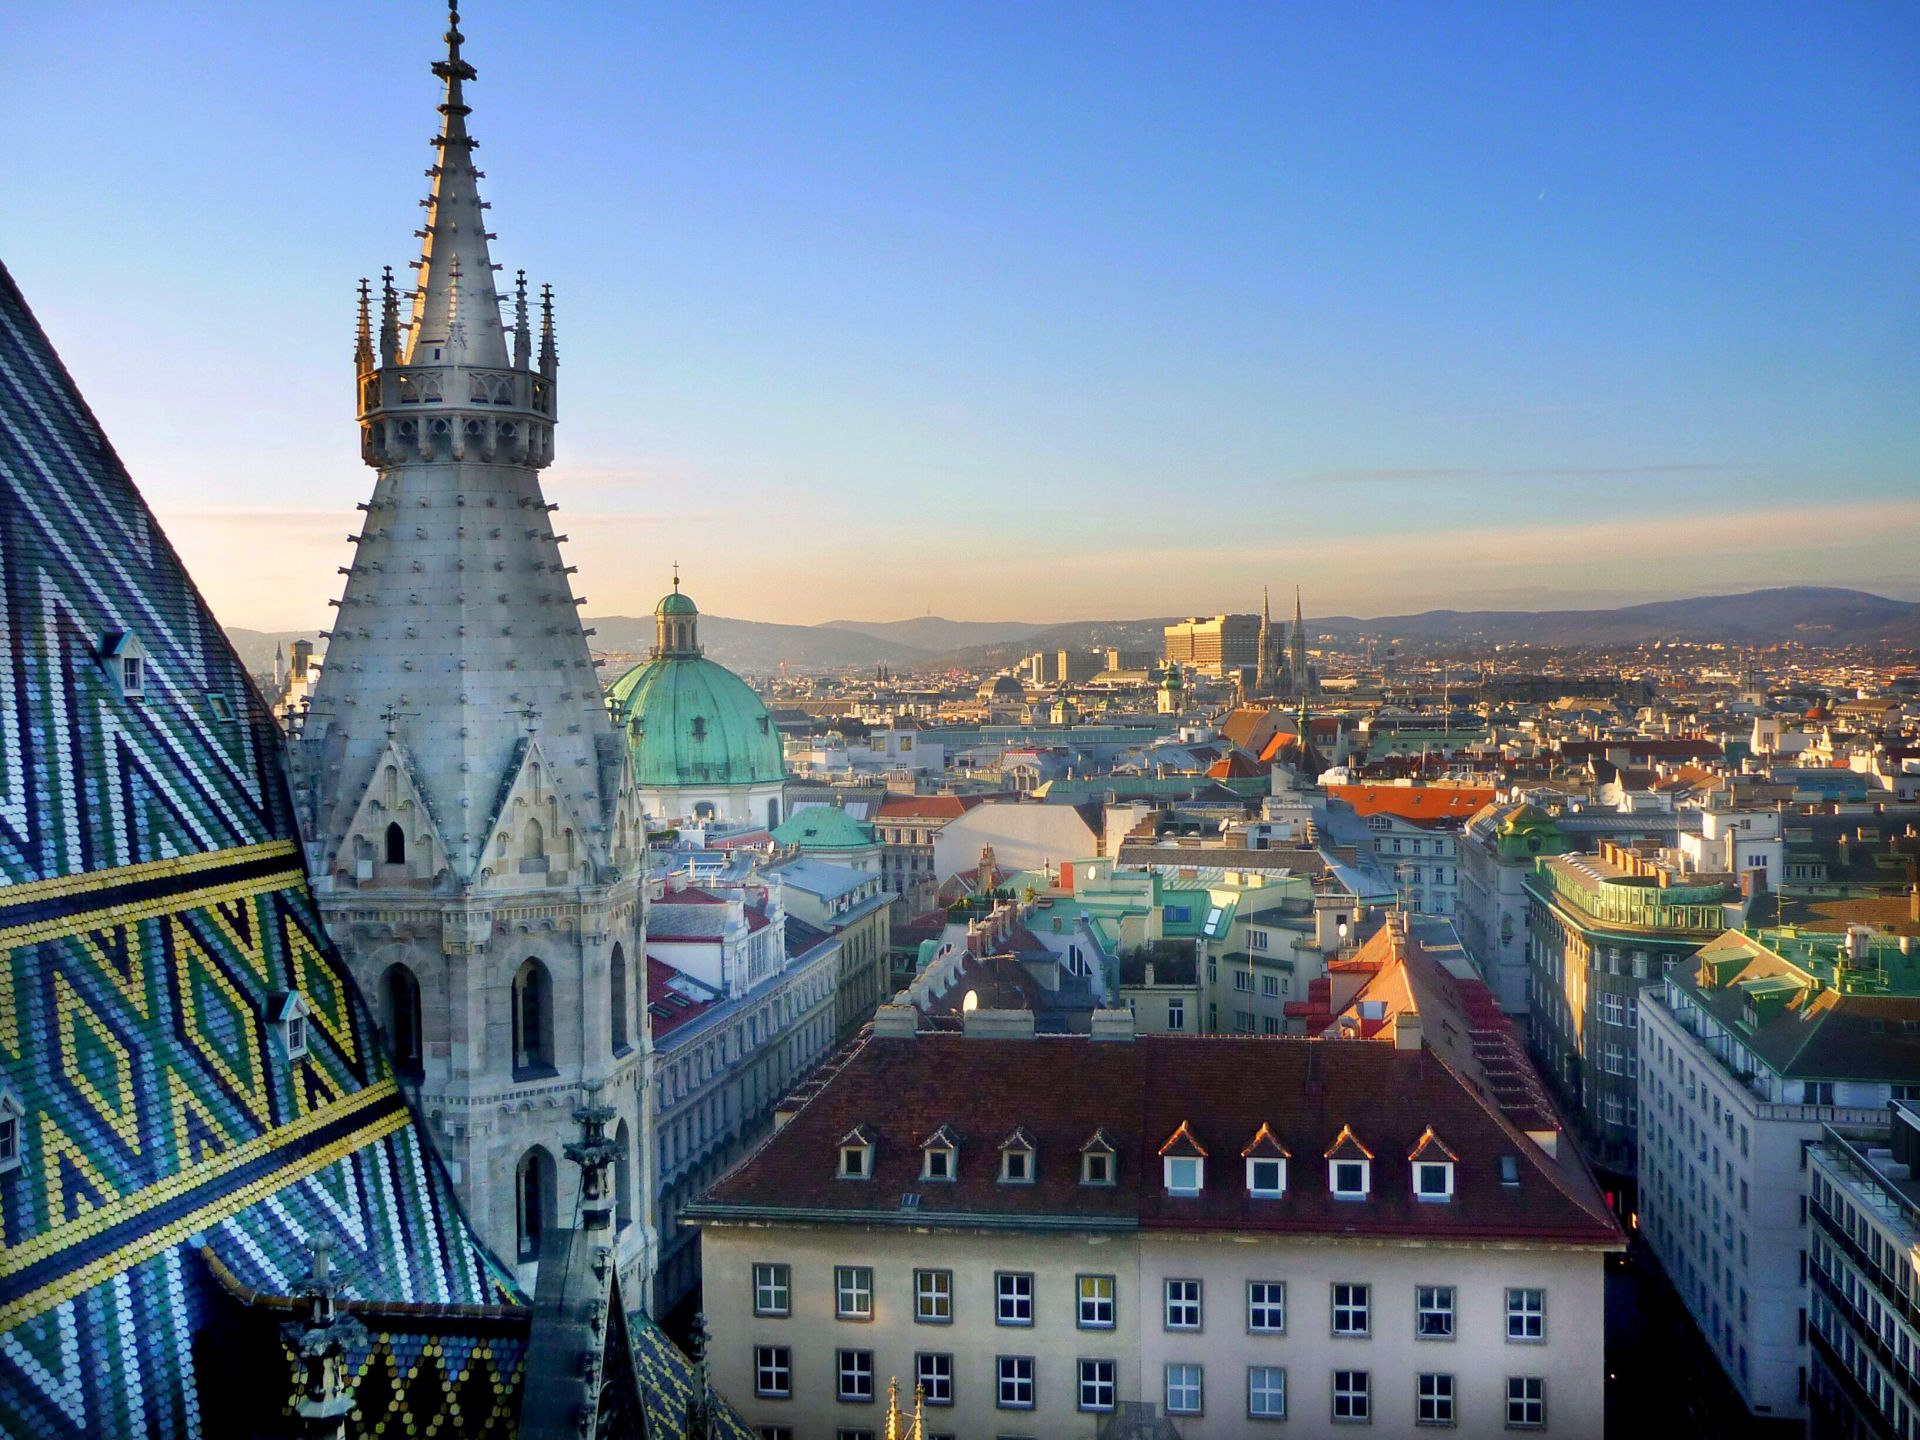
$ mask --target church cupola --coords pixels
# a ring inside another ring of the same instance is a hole
[[[673,578],[673,590],[658,603],[655,610],[656,640],[652,653],[653,659],[695,658],[703,654],[697,638],[698,609],[692,599],[682,591],[676,565]]]

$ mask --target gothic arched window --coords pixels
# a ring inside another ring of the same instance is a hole
[[[512,997],[513,1011],[513,1065],[516,1073],[550,1069],[553,1065],[551,995],[551,982],[545,966],[537,959],[529,958],[521,967],[514,980]]]
[[[396,822],[392,822],[387,825],[385,832],[385,862],[390,865],[404,865],[407,860],[407,845],[405,833],[402,826]]]
[[[530,860],[538,860],[544,857],[545,851],[544,829],[538,819],[530,819],[523,833],[523,858]]]
[[[611,954],[609,987],[610,991],[612,1048],[617,1054],[630,1048],[628,1028],[629,1005],[627,967],[623,946],[616,941]]]
[[[524,1154],[516,1170],[516,1228],[518,1257],[522,1262],[537,1259],[542,1236],[557,1209],[554,1161],[544,1148],[535,1146]]]
[[[620,1152],[614,1164],[616,1212],[616,1228],[622,1228],[633,1222],[632,1196],[633,1192],[632,1168],[635,1161],[629,1143],[629,1130],[626,1121],[622,1120],[617,1127],[614,1138]]]
[[[420,990],[416,977],[407,964],[397,963],[389,967],[382,980],[383,1020],[396,1068],[404,1075],[419,1076],[423,1065]]]

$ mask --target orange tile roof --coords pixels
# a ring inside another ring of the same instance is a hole
[[[1495,798],[1496,788],[1492,786],[1437,784],[1405,786],[1390,785],[1346,784],[1326,786],[1326,793],[1351,805],[1359,815],[1389,814],[1413,821],[1431,821],[1445,819],[1465,820]]]

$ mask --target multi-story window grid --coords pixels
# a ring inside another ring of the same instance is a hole
[[[1165,1412],[1170,1415],[1197,1415],[1203,1412],[1203,1370],[1201,1365],[1192,1363],[1169,1363],[1165,1370]]]
[[[1506,1290],[1506,1339],[1511,1342],[1544,1342],[1546,1291],[1539,1289],[1511,1289]]]
[[[1335,1370],[1333,1374],[1331,1414],[1334,1421],[1343,1423],[1370,1422],[1371,1416],[1369,1372],[1361,1370]]]
[[[1003,1355],[997,1357],[996,1365],[997,1375],[996,1403],[999,1408],[1014,1409],[1032,1409],[1035,1404],[1034,1357]]]
[[[1271,1334],[1284,1333],[1286,1326],[1286,1283],[1278,1281],[1249,1281],[1247,1292],[1248,1315],[1247,1327],[1250,1332]]]
[[[791,1313],[791,1275],[790,1266],[783,1264],[761,1263],[753,1266],[754,1290],[754,1314],[758,1316],[785,1316]]]
[[[1076,1325],[1083,1329],[1111,1329],[1115,1323],[1115,1277],[1102,1275],[1082,1275],[1078,1280]]]
[[[1450,1286],[1417,1286],[1416,1291],[1416,1337],[1423,1340],[1449,1340],[1454,1337],[1455,1315],[1455,1289]]]
[[[1416,1421],[1422,1425],[1453,1425],[1456,1419],[1455,1398],[1455,1377],[1450,1374],[1422,1373],[1417,1376]]]
[[[1116,1396],[1116,1362],[1111,1359],[1081,1359],[1078,1363],[1078,1383],[1077,1408],[1084,1412],[1106,1412],[1114,1409]]]
[[[756,1395],[767,1398],[789,1398],[791,1394],[792,1373],[790,1348],[785,1346],[761,1345],[754,1348]]]
[[[873,1273],[871,1267],[836,1266],[835,1274],[836,1317],[843,1320],[867,1321],[873,1319]]]
[[[1268,1419],[1284,1419],[1286,1414],[1286,1372],[1284,1368],[1271,1366],[1250,1366],[1248,1370],[1248,1414],[1251,1418]]]
[[[842,1402],[870,1403],[874,1398],[874,1360],[873,1351],[842,1349],[837,1351],[836,1361],[838,1382],[837,1395]]]
[[[1031,1326],[1034,1322],[1033,1274],[1024,1272],[996,1272],[996,1324],[1003,1326]]]
[[[1202,1322],[1201,1297],[1201,1282],[1197,1279],[1167,1279],[1165,1283],[1165,1328],[1169,1330],[1199,1330]]]
[[[1331,1333],[1336,1336],[1367,1336],[1370,1332],[1370,1286],[1365,1284],[1335,1283],[1331,1286],[1332,1318]]]
[[[953,1272],[946,1270],[915,1270],[914,1275],[915,1296],[914,1317],[916,1322],[924,1324],[949,1324],[953,1318]]]
[[[1506,1424],[1511,1428],[1542,1428],[1546,1423],[1545,1381],[1543,1377],[1528,1376],[1524,1377],[1509,1377],[1507,1381]]]
[[[948,1406],[953,1403],[953,1355],[946,1353],[920,1352],[915,1356],[915,1371],[916,1383],[924,1395],[927,1405]]]

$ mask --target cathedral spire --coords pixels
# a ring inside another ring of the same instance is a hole
[[[363,375],[373,368],[374,363],[371,333],[370,288],[368,280],[362,276],[358,288],[358,310],[355,354],[356,370]]]
[[[475,68],[462,58],[458,10],[450,10],[446,60],[434,62],[433,73],[445,82],[441,132],[433,141],[439,152],[438,162],[427,170],[434,186],[426,202],[427,220],[420,233],[423,243],[405,357],[406,364],[427,363],[442,359],[434,350],[447,342],[459,298],[466,301],[466,364],[505,367],[508,363],[506,341],[500,318],[478,181],[484,173],[475,168],[472,153],[477,144],[467,133],[463,84],[476,78]],[[456,297],[457,284],[467,292]]]

